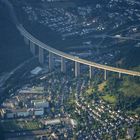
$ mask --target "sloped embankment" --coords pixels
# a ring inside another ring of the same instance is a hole
[[[0,4],[0,38],[0,73],[5,72],[7,72],[13,69],[22,62],[30,57],[30,53],[28,48],[29,47],[25,46],[23,39],[20,35],[14,24],[12,22],[9,15],[8,10],[4,5]]]

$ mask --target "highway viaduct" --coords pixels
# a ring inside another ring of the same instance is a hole
[[[58,50],[51,47],[45,44],[34,37],[28,32],[25,29],[22,25],[18,25],[17,27],[21,34],[24,38],[26,44],[30,45],[30,49],[33,54],[35,54],[35,47],[38,46],[39,48],[39,62],[43,64],[44,62],[44,52],[45,50],[49,52],[49,69],[52,70],[54,66],[53,57],[54,54],[60,57],[61,57],[61,71],[64,72],[66,71],[66,64],[65,60],[67,59],[73,61],[75,64],[75,77],[78,77],[80,74],[80,64],[83,64],[89,66],[89,76],[91,79],[92,75],[92,68],[96,68],[104,70],[104,78],[106,81],[107,77],[107,71],[115,72],[119,74],[119,77],[121,77],[121,74],[125,74],[133,76],[140,76],[140,72],[133,71],[119,68],[109,66],[105,65],[102,65],[94,62],[88,61],[84,59],[79,58],[75,56],[73,56]]]
[[[24,38],[25,43],[29,45],[30,45],[30,49],[33,55],[35,55],[35,47],[38,47],[39,49],[39,56],[38,54],[39,61],[42,65],[44,62],[44,51],[48,51],[49,53],[49,67],[50,71],[52,70],[54,66],[53,57],[54,54],[60,57],[61,59],[61,72],[66,72],[66,59],[73,61],[75,64],[75,77],[78,77],[80,74],[80,64],[83,64],[88,66],[89,68],[89,77],[92,78],[92,68],[95,68],[100,69],[104,71],[104,78],[106,81],[107,77],[107,71],[115,72],[119,74],[119,76],[120,78],[122,74],[124,74],[132,76],[140,76],[140,72],[118,68],[105,65],[100,64],[83,59],[70,55],[64,52],[58,50],[51,47],[46,44],[45,44],[37,39],[33,36],[19,23],[13,8],[12,4],[7,0],[2,0],[2,2],[6,4],[8,6],[10,13],[10,17],[11,15],[12,19],[20,33]]]

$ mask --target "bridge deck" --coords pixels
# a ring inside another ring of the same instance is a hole
[[[65,58],[69,60],[70,60],[81,63],[82,64],[83,64],[94,67],[96,68],[105,70],[119,73],[126,74],[134,76],[140,76],[140,72],[129,70],[118,68],[104,65],[89,61],[88,61],[84,59],[79,58],[68,54],[53,48],[45,44],[34,37],[28,32],[26,31],[22,25],[18,25],[17,27],[21,34],[29,40],[38,46],[52,53]]]

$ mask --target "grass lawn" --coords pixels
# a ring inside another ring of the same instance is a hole
[[[5,122],[1,122],[1,125],[4,131],[12,131],[10,130],[20,131],[20,129],[17,125],[16,121],[3,121]]]
[[[93,94],[94,90],[94,88],[92,87],[86,90],[86,94],[89,95]]]
[[[31,92],[40,94],[44,93],[44,88],[42,87],[32,87],[31,90]]]
[[[36,121],[30,121],[26,122],[19,122],[18,125],[25,130],[30,130],[39,129],[40,127],[39,128],[39,123]]]
[[[111,104],[115,104],[116,102],[116,97],[112,95],[106,94],[108,95],[102,96],[103,100]]]
[[[105,86],[106,86],[107,82],[105,80],[104,82],[98,85],[98,89],[101,93],[103,91]]]
[[[125,96],[132,97],[130,96],[134,97],[138,97],[139,99],[140,96],[139,92],[140,94],[140,84],[139,83],[135,83],[135,82],[129,80],[125,80],[120,90],[121,91],[123,92]]]
[[[5,139],[7,140],[39,140],[39,138],[37,138],[34,136],[26,136],[24,137],[20,137],[10,138]]]
[[[11,120],[2,122],[1,121],[1,125],[4,131],[9,131],[13,130],[16,131],[29,130],[33,130],[42,128],[42,126],[39,122],[35,121],[20,121],[14,120]]]

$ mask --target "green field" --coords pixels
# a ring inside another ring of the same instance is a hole
[[[140,84],[126,79],[120,89],[120,91],[122,91],[123,92],[125,96],[132,97],[130,96],[135,97],[136,97],[140,98]]]
[[[89,95],[93,94],[94,90],[95,91],[93,87],[90,87],[92,88],[88,88],[86,91],[86,94]]]
[[[111,104],[115,104],[116,102],[116,97],[112,95],[106,94],[108,95],[102,96],[103,100]]]
[[[24,136],[26,137],[22,137],[10,138],[5,139],[7,140],[38,140],[40,139],[34,136]]]
[[[1,127],[2,125],[3,130],[7,132],[8,131],[18,131],[29,130],[33,130],[42,128],[41,122],[40,124],[38,121],[23,121],[11,120],[7,120],[9,121],[4,121],[0,123]]]
[[[98,85],[98,91],[103,92],[104,89],[107,84],[107,82],[106,81],[102,82],[102,83]]]
[[[36,93],[40,94],[44,93],[44,88],[42,87],[32,87],[31,90],[32,93]]]

